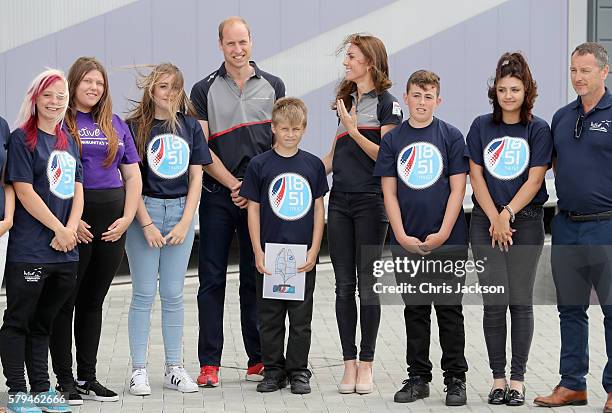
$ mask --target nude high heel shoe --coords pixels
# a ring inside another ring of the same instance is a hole
[[[373,384],[373,369],[374,368],[370,367],[370,371],[371,373],[372,379],[369,383],[363,384],[356,383],[355,387],[355,391],[359,394],[368,394],[373,392],[374,385]]]

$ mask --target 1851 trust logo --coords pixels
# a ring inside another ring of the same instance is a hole
[[[272,210],[280,219],[292,221],[300,219],[307,214],[311,207],[312,203],[312,194],[310,186],[307,180],[300,175],[293,173],[283,173],[274,178],[271,183],[268,190],[269,202]]]
[[[150,142],[147,149],[147,159],[150,169],[158,176],[165,179],[171,179],[176,178],[182,175],[186,172],[189,165],[189,147],[186,141],[182,138],[173,134],[162,134],[154,137]]]
[[[484,148],[484,160],[485,166],[488,172],[497,179],[508,180],[514,179],[522,174],[527,168],[529,161],[530,152],[528,144],[524,138],[512,137],[507,136],[493,140]]]
[[[75,158],[66,151],[55,150],[50,153],[47,165],[47,176],[51,193],[61,199],[71,199],[74,195],[76,164]]]
[[[427,188],[435,184],[441,176],[443,169],[443,163],[442,156],[439,150],[435,145],[425,142],[417,142],[407,146],[400,151],[397,162],[397,171],[400,178],[407,186],[413,189],[422,189]]]

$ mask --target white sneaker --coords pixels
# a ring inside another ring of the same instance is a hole
[[[183,393],[189,393],[198,391],[198,387],[197,385],[188,374],[184,368],[180,366],[174,366],[165,374],[164,381],[164,387],[170,389],[177,390]]]
[[[136,369],[132,374],[130,382],[130,386],[129,390],[131,394],[138,396],[145,396],[151,394],[151,388],[149,384],[148,377],[146,369]]]

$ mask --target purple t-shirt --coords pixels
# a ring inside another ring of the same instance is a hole
[[[129,128],[117,115],[113,115],[112,124],[118,136],[119,144],[117,152],[112,164],[107,168],[103,165],[107,156],[108,144],[107,138],[95,122],[91,113],[77,112],[77,129],[82,146],[83,184],[85,189],[105,189],[118,188],[123,186],[118,165],[139,163],[140,159],[134,144]]]

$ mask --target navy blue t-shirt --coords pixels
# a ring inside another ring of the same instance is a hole
[[[82,169],[79,152],[76,142],[67,134],[69,145],[66,151],[55,150],[56,137],[39,130],[35,150],[30,152],[25,142],[26,138],[23,129],[17,128],[9,137],[6,178],[7,182],[19,182],[32,184],[33,188],[54,215],[66,226],[71,211],[76,182],[82,182]],[[53,249],[50,245],[55,233],[28,213],[16,196],[14,219],[14,224],[10,232],[7,255],[7,262],[34,263],[58,263],[79,261],[78,247],[66,253]]]
[[[584,115],[580,97],[557,111],[553,117],[551,126],[554,143],[553,157],[557,158],[555,183],[559,210],[583,214],[599,213],[612,210],[612,95],[607,88],[605,94],[591,111]],[[579,116],[584,116],[582,123],[582,130],[579,138],[575,138],[574,132]]]
[[[212,163],[212,158],[201,127],[196,119],[179,114],[179,120],[178,135],[173,134],[166,129],[165,121],[155,120],[145,147],[145,154],[139,165],[143,182],[142,194],[148,196],[156,198],[169,199],[179,198],[187,195],[189,183],[189,165],[206,165]],[[128,122],[135,140],[137,135],[137,125],[133,122]]]
[[[467,142],[468,154],[473,162],[483,167],[485,181],[492,199],[497,206],[507,205],[527,180],[530,168],[541,166],[550,167],[552,154],[552,136],[548,124],[540,118],[534,116],[531,122],[526,125],[520,123],[514,124],[494,123],[492,113],[477,117],[473,122],[467,136]],[[542,182],[541,187],[530,204],[537,205],[543,205],[548,198],[545,182]],[[476,196],[472,196],[473,202],[477,205]]]
[[[291,157],[284,157],[277,154],[275,150],[270,150],[252,158],[247,169],[240,191],[240,195],[250,200],[260,204],[260,217],[261,245],[265,250],[265,243],[302,244],[311,246],[314,222],[314,201],[328,193],[328,185],[324,165],[319,158],[305,151],[301,150]]]
[[[0,117],[0,174],[4,171],[6,160],[6,149],[10,134],[10,130],[6,120]],[[1,181],[0,184],[0,219],[4,219],[5,207],[5,197],[4,188]]]
[[[413,128],[406,120],[398,127],[387,133],[382,140],[374,172],[374,176],[387,177],[396,177],[398,184],[397,193],[404,229],[407,235],[415,237],[422,241],[430,234],[438,232],[442,225],[450,193],[450,175],[467,173],[469,169],[466,146],[461,132],[451,125],[434,117],[432,123],[424,128]],[[462,209],[445,245],[467,245],[467,223]],[[397,240],[392,236],[392,243],[397,245]]]

